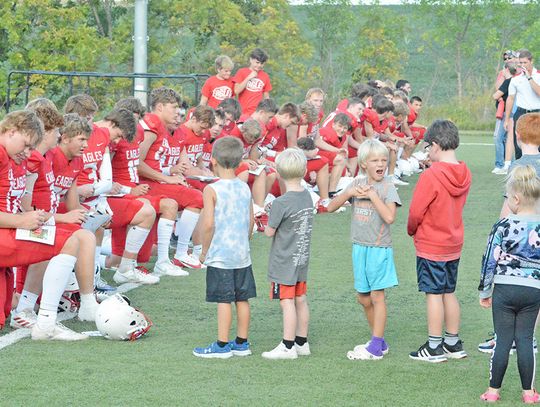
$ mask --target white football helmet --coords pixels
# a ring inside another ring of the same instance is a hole
[[[96,318],[96,325],[101,334],[107,339],[116,340],[136,340],[143,336],[151,327],[152,323],[143,313],[131,306],[128,298],[118,293],[100,303],[97,309]]]
[[[79,286],[77,281],[76,276],[74,271],[72,271],[64,292],[60,300],[58,308],[59,312],[67,312],[76,313],[80,306],[80,299]]]

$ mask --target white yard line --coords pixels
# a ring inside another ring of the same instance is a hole
[[[23,339],[30,337],[31,333],[31,329],[18,329],[13,331],[6,335],[0,336],[0,350],[14,344]],[[121,285],[117,289],[116,293],[126,293],[140,286],[140,284],[130,283],[126,283]],[[58,316],[58,320],[61,321],[72,319],[77,315],[73,313],[60,313]],[[6,321],[6,325],[10,322]]]

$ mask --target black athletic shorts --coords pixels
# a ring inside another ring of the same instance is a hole
[[[247,301],[248,299],[256,297],[256,287],[251,265],[247,267],[239,269],[224,269],[208,266],[206,272],[206,302],[229,303],[240,301]]]

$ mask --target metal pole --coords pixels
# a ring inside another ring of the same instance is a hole
[[[147,18],[148,0],[135,0],[134,31],[133,42],[134,40],[134,74],[147,73],[147,43],[148,39],[147,32]],[[144,106],[148,106],[147,99],[148,82],[146,78],[134,78],[134,96],[139,99]]]

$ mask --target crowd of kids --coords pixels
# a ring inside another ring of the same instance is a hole
[[[294,359],[312,354],[308,340],[309,310],[306,292],[314,214],[338,211],[350,205],[354,289],[372,334],[367,342],[356,345],[345,355],[352,360],[381,360],[390,351],[385,335],[387,316],[385,290],[398,285],[390,230],[401,202],[397,189],[409,184],[402,178],[420,172],[408,214],[407,231],[415,243],[418,289],[426,295],[428,329],[426,342],[410,353],[410,359],[434,363],[467,357],[459,335],[460,309],[455,293],[464,232],[462,213],[471,184],[471,171],[455,155],[460,141],[457,127],[449,120],[437,120],[427,128],[417,122],[423,99],[411,95],[411,83],[402,79],[394,85],[377,81],[354,84],[349,95],[327,116],[323,110],[326,95],[321,88],[308,89],[304,102],[278,104],[270,97],[272,83],[264,68],[269,56],[260,48],[250,53],[248,66],[236,70],[229,56],[216,58],[216,75],[205,81],[200,102],[182,118],[182,102],[177,91],[162,86],[151,91],[148,111],[137,98],[122,98],[102,120],[93,121],[99,109],[91,95],[70,96],[61,112],[48,98],[33,99],[24,109],[7,114],[0,124],[0,268],[0,328],[8,322],[13,329],[31,329],[32,340],[83,340],[89,338],[58,323],[58,311],[77,311],[79,320],[95,322],[98,303],[118,289],[103,278],[102,268],[114,269],[114,283],[158,284],[161,276],[186,277],[191,270],[206,270],[206,301],[217,303],[218,339],[207,346],[193,348],[193,355],[204,358],[226,358],[253,354],[249,339],[250,299],[257,296],[250,252],[250,238],[256,230],[272,238],[268,264],[269,298],[279,300],[283,318],[283,336],[275,348],[261,353],[265,359]],[[495,334],[489,388],[480,398],[496,402],[513,342],[517,348],[524,402],[538,402],[540,397],[534,390],[533,330],[540,305],[540,270],[539,165],[540,114],[530,112],[517,121],[516,134],[523,156],[511,165],[501,220],[493,227],[482,265],[480,289],[481,306],[492,306]],[[233,316],[232,302],[237,312],[236,338],[229,337]],[[156,256],[152,272],[143,266]]]

